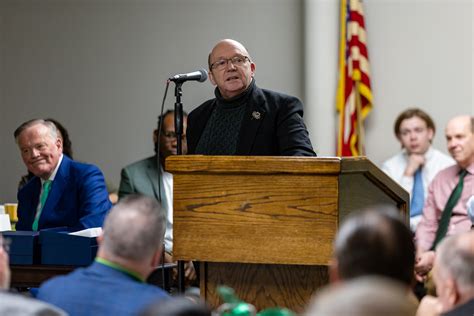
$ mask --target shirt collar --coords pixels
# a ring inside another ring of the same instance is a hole
[[[465,169],[467,170],[469,174],[474,174],[474,163],[472,163]]]
[[[140,276],[140,274],[136,272],[126,268],[120,265],[103,258],[99,257],[95,257],[95,262],[102,264],[113,269],[121,272],[129,276],[133,279],[139,282],[144,283],[145,283],[145,279],[144,278]]]
[[[55,168],[53,172],[47,180],[54,181],[54,179],[62,162],[63,158],[63,154],[61,154],[60,159],[59,157],[58,163]],[[40,178],[41,179],[41,184],[44,185],[42,184],[46,181]]]

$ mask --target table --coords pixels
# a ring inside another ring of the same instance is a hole
[[[55,276],[67,274],[79,267],[71,266],[38,265],[10,265],[11,273],[11,288],[22,288],[39,287],[41,283]],[[167,263],[162,267],[161,265],[154,270],[147,280],[148,283],[156,285],[170,292],[172,276],[172,269],[176,267],[176,264],[172,263]],[[163,280],[163,274],[164,276],[164,283]]]

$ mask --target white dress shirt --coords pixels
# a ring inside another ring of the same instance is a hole
[[[431,146],[425,154],[425,163],[422,168],[422,173],[424,196],[426,200],[427,194],[428,196],[427,190],[430,183],[439,171],[455,164],[455,161],[449,156],[433,148]],[[382,165],[382,170],[405,189],[411,196],[414,182],[414,177],[408,177],[404,175],[404,173],[408,163],[408,153],[403,149],[401,152],[387,160]],[[421,218],[421,214],[410,218],[410,225],[412,230],[415,231],[417,225]]]
[[[164,243],[165,241],[165,249],[168,253],[172,253],[173,245],[173,176],[171,173],[164,171],[160,164],[161,171],[162,187],[162,206],[165,210],[166,214],[166,229]]]

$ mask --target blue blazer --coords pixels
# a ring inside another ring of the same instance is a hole
[[[91,315],[97,316],[136,315],[147,306],[156,301],[168,298],[168,294],[160,288],[156,286],[139,282],[127,274],[97,262],[86,268],[80,268],[65,276],[61,276],[55,277],[43,283],[39,289],[37,298],[61,308],[67,312],[72,316]]]
[[[106,214],[112,205],[109,199],[104,178],[102,172],[95,166],[74,161],[63,154],[63,159],[52,184],[51,189],[40,216],[38,229],[66,226],[73,230],[79,230],[94,227],[101,227]],[[32,226],[38,205],[41,188],[41,183],[40,178],[34,177],[18,191],[18,222],[16,225],[16,230],[32,230]]]

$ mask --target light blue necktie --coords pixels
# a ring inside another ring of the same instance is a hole
[[[421,168],[420,168],[415,172],[414,179],[414,183],[412,191],[412,195],[410,209],[410,217],[413,217],[422,214],[424,202],[424,194],[422,174]]]

